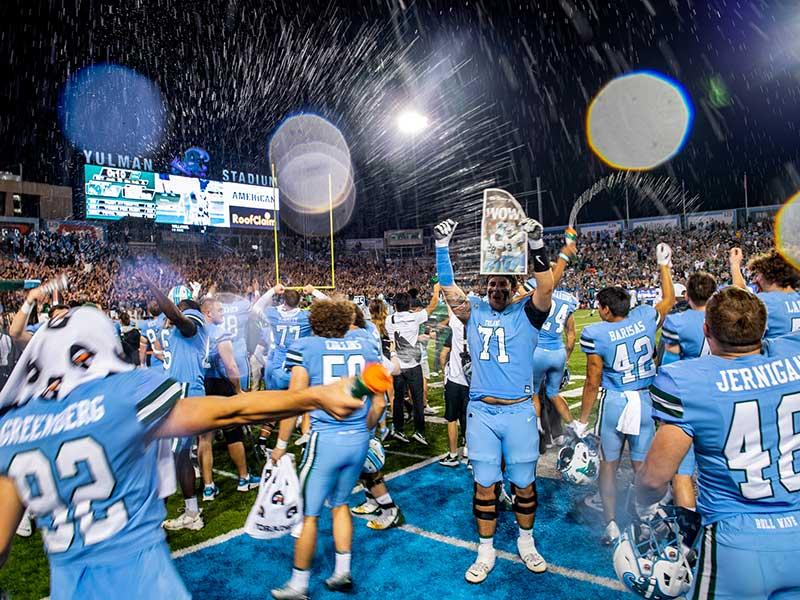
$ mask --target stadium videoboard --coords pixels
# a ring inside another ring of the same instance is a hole
[[[153,219],[157,223],[178,226],[191,226],[229,228],[233,227],[268,230],[279,227],[278,212],[279,208],[278,189],[230,182],[224,182],[121,168],[86,164],[85,171],[86,218],[91,219],[116,220],[126,217]]]

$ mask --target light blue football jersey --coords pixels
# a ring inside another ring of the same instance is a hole
[[[492,309],[488,301],[471,298],[471,314],[466,326],[467,342],[471,357],[472,373],[470,388],[470,400],[477,400],[483,397],[491,397],[510,400],[523,398],[532,394],[533,358],[540,332],[531,324],[525,309],[531,300],[510,304],[502,313]]]
[[[163,329],[161,333],[161,343],[164,353],[164,369],[168,376],[177,381],[188,385],[188,396],[204,396],[204,378],[209,341],[208,330],[204,317],[198,310],[188,309],[182,313],[196,324],[196,334],[191,337],[184,337],[177,327],[171,326]]]
[[[548,317],[539,332],[538,347],[550,350],[559,350],[564,348],[563,333],[568,318],[574,313],[578,306],[578,300],[571,294],[562,290],[555,290],[552,297],[551,309]]]
[[[771,338],[780,336],[800,330],[800,293],[796,292],[763,292],[756,294],[766,305],[768,316],[765,338]]]
[[[164,326],[165,318],[163,314],[149,319],[137,321],[137,328],[139,328],[143,336],[147,339],[150,350],[149,356],[150,358],[150,367],[163,369],[163,361],[155,354],[154,349],[156,344],[160,344],[160,340],[161,332]]]
[[[662,336],[666,344],[680,346],[680,359],[690,359],[709,354],[710,350],[703,332],[703,326],[705,319],[705,311],[689,309],[682,312],[667,315],[662,330]]]
[[[662,368],[650,389],[654,417],[664,422],[677,425],[693,438],[699,476],[699,494],[697,506],[705,525],[739,514],[786,512],[800,510],[800,336],[787,336],[765,342],[762,354],[726,359],[711,355],[671,364]]]
[[[234,336],[222,326],[215,324],[207,324],[209,341],[208,342],[208,354],[206,363],[207,367],[205,373],[205,377],[210,378],[227,378],[226,369],[219,352],[219,343],[229,341],[233,342]]]
[[[247,300],[232,294],[220,294],[218,298],[221,304],[224,317],[221,327],[230,334],[233,344],[234,356],[238,364],[246,363],[248,358],[247,347],[247,335],[251,312],[252,304]]]
[[[602,387],[608,390],[623,391],[647,389],[656,373],[654,358],[655,341],[659,318],[657,311],[650,305],[640,305],[631,310],[627,317],[617,322],[603,322],[590,325],[583,329],[580,340],[581,349],[587,354],[597,354],[603,359]]]
[[[366,329],[352,329],[345,334],[345,338],[349,339],[353,338],[357,339],[361,339],[370,344],[374,345],[380,353],[381,349],[381,343],[380,338],[375,336],[377,329],[374,325],[368,322]],[[374,332],[369,329],[371,324]]]
[[[273,347],[268,360],[272,366],[281,366],[285,359],[287,350],[296,340],[307,337],[312,334],[309,318],[309,312],[298,308],[286,311],[275,307],[268,307],[265,312],[265,317],[271,332]]]
[[[13,480],[21,497],[37,521],[51,564],[57,566],[111,562],[152,546],[165,539],[161,524],[165,516],[165,506],[158,493],[157,444],[149,441],[148,434],[159,425],[181,396],[183,386],[152,369],[137,369],[81,384],[61,400],[34,399],[5,413],[0,421],[0,474]]]
[[[286,368],[290,369],[296,366],[302,366],[309,372],[310,386],[329,384],[341,378],[359,375],[366,364],[381,361],[380,350],[366,337],[369,333],[355,334],[341,339],[313,336],[300,339],[293,343],[286,354]],[[312,431],[345,430],[368,431],[366,419],[370,406],[370,401],[367,396],[363,408],[355,411],[348,417],[342,420],[337,420],[324,411],[318,409],[310,412]]]

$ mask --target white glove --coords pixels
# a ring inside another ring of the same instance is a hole
[[[520,222],[521,229],[528,234],[528,244],[531,249],[539,249],[544,247],[543,234],[543,226],[537,221],[531,218],[528,218]]]
[[[193,280],[190,284],[190,288],[192,292],[192,299],[199,303],[200,298],[201,284]]]
[[[566,426],[573,431],[575,435],[579,438],[584,438],[588,433],[588,424],[580,422],[579,420],[574,420]]]
[[[451,219],[447,219],[434,227],[435,247],[448,247],[451,239],[458,224],[457,222]]]
[[[664,243],[660,243],[657,245],[656,252],[657,262],[659,266],[667,266],[672,267],[672,249],[668,244]]]

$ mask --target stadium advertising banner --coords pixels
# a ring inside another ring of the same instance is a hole
[[[26,235],[33,231],[38,231],[39,227],[38,219],[21,217],[2,217],[0,220],[0,234],[4,237],[14,234],[11,232],[15,230],[23,235]]]
[[[158,223],[180,226],[194,226],[227,228],[234,227],[271,230],[279,226],[278,212],[279,208],[278,189],[231,182],[223,182],[182,176],[86,164],[85,170],[86,216],[90,219],[118,220],[127,217],[151,219]]]
[[[624,221],[621,220],[615,221],[592,223],[581,225],[578,226],[581,235],[589,234],[590,235],[615,234],[623,230],[624,226]]]
[[[643,218],[630,220],[630,228],[633,229],[639,228],[650,229],[675,228],[680,226],[680,215],[670,215],[668,216]]]
[[[698,226],[707,225],[713,223],[718,223],[728,225],[733,225],[735,222],[735,210],[723,210],[721,211],[711,211],[691,214],[687,216],[687,226]]]
[[[348,251],[364,251],[383,250],[385,241],[384,238],[357,238],[355,239],[349,239],[345,240],[345,246]]]
[[[386,247],[398,247],[423,246],[423,229],[407,229],[405,230],[394,230],[386,231],[384,236]]]
[[[105,240],[105,231],[104,227],[92,225],[84,222],[67,220],[63,221],[57,220],[47,220],[45,224],[48,231],[62,234],[75,233],[88,234],[98,240]]]

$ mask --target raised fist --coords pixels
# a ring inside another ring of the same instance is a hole
[[[740,247],[735,247],[730,249],[729,254],[729,258],[730,264],[736,266],[740,266],[743,261],[743,253]]]
[[[451,239],[458,224],[457,222],[451,219],[447,219],[434,227],[434,231],[435,243],[437,247],[447,247]]]
[[[524,232],[528,234],[529,240],[538,240],[542,238],[543,232],[543,226],[539,222],[531,218],[527,218],[520,222],[520,227]]]
[[[672,266],[671,257],[672,259],[672,249],[668,244],[664,243],[658,243],[656,250],[657,263],[661,266]]]

